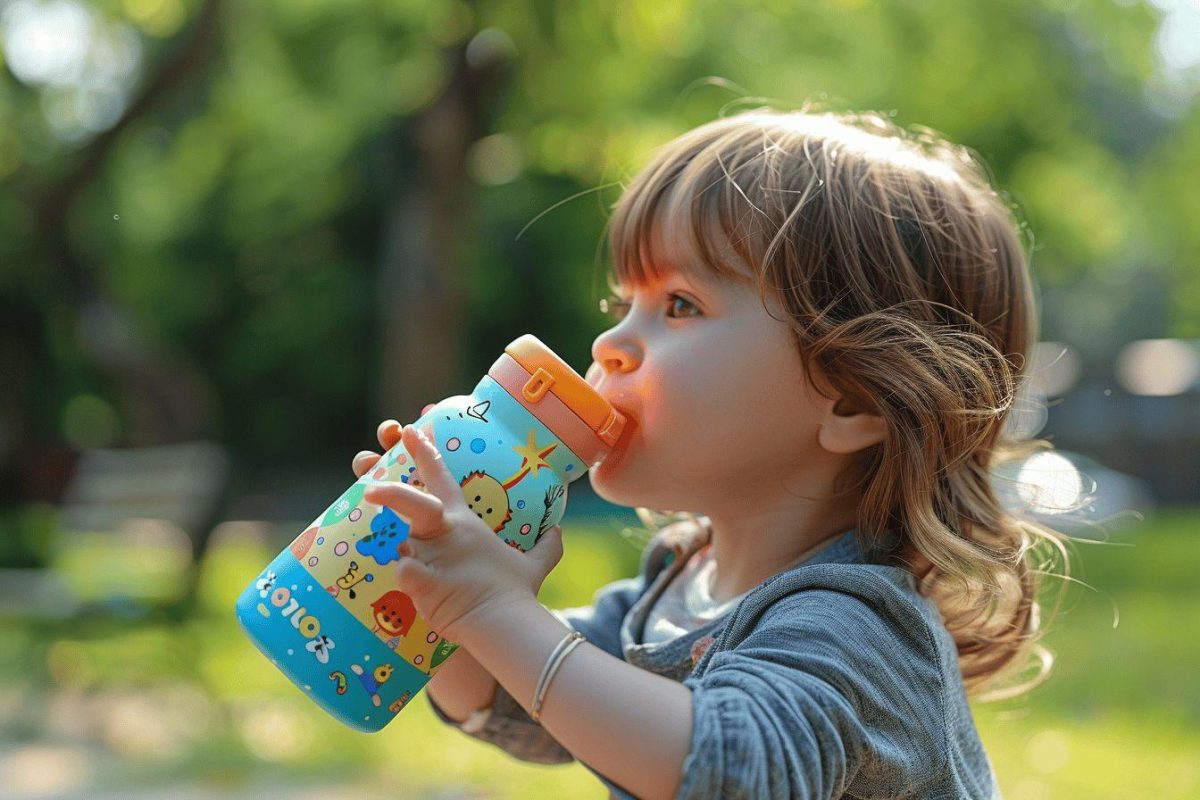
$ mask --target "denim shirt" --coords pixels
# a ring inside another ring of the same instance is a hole
[[[933,601],[918,594],[910,572],[870,561],[850,529],[801,563],[761,583],[724,616],[671,640],[643,645],[641,637],[648,610],[694,552],[708,542],[709,530],[684,521],[659,530],[644,549],[638,576],[614,581],[598,590],[591,606],[551,612],[593,644],[629,663],[681,682],[692,690],[693,729],[675,800],[810,798],[1000,798],[989,759],[977,734],[958,668],[956,648]],[[576,760],[499,684],[490,715],[480,730],[468,734],[525,761],[552,764]],[[581,761],[620,800],[635,796]],[[435,714],[445,723],[462,728],[429,700]]]

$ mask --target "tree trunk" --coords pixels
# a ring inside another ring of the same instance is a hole
[[[463,371],[468,349],[463,328],[467,313],[463,290],[466,268],[459,245],[478,231],[474,219],[474,191],[464,166],[469,145],[488,131],[481,101],[503,78],[502,65],[494,61],[473,67],[468,64],[465,44],[448,49],[444,55],[453,62],[452,74],[442,95],[405,127],[412,137],[409,152],[416,153],[417,162],[408,185],[398,185],[385,222],[378,295],[383,340],[378,378],[376,423],[390,417],[406,423],[416,419],[424,406],[470,390],[479,376],[466,376]]]

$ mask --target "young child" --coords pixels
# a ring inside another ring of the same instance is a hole
[[[616,797],[730,798],[843,797],[997,798],[998,786],[972,720],[967,695],[1012,696],[1046,678],[1051,661],[1039,637],[1037,544],[1048,543],[1066,557],[1060,534],[1001,504],[992,485],[994,465],[1049,445],[1006,440],[1004,430],[1037,330],[1034,288],[1015,218],[969,151],[929,132],[909,133],[882,115],[756,109],[706,123],[665,145],[624,191],[609,222],[616,295],[600,303],[616,322],[595,340],[588,381],[630,420],[621,442],[589,475],[596,493],[653,523],[652,509],[688,509],[648,541],[638,575],[600,588],[592,606],[551,612],[559,624],[534,643],[498,612],[478,626],[427,687],[439,718],[528,762],[585,764]],[[1041,672],[1019,687],[996,688],[1034,654]],[[541,714],[531,714],[534,675],[552,671]],[[549,651],[569,628],[595,647]],[[397,442],[399,425],[387,420],[378,433],[385,450]],[[547,546],[532,592],[562,553]],[[364,451],[353,462],[359,476],[379,457]]]

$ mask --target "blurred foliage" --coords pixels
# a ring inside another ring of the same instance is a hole
[[[482,132],[462,165],[472,201],[451,251],[465,290],[468,353],[457,369],[466,392],[510,339],[536,331],[582,372],[602,320],[596,310],[606,210],[652,149],[697,123],[761,102],[789,108],[814,99],[830,108],[885,109],[902,125],[927,125],[977,150],[1031,226],[1037,280],[1047,290],[1095,285],[1112,298],[1150,272],[1167,274],[1174,304],[1158,335],[1200,336],[1199,191],[1193,178],[1200,156],[1200,105],[1186,98],[1172,104],[1152,47],[1161,11],[1145,3],[1101,0],[761,3],[402,0],[312,0],[258,3],[187,0],[104,0],[91,5],[102,25],[136,43],[130,96],[135,96],[192,45],[203,8],[217,14],[211,40],[192,54],[181,76],[147,108],[103,107],[119,122],[92,173],[74,174],[110,132],[83,113],[88,98],[70,83],[40,83],[0,70],[0,304],[8,310],[3,360],[15,380],[7,412],[26,457],[38,443],[65,442],[75,448],[129,441],[146,410],[123,400],[121,380],[83,346],[91,336],[67,261],[93,278],[180,375],[194,371],[211,414],[203,430],[260,464],[353,448],[377,422],[381,373],[422,366],[382,362],[381,319],[391,306],[380,281],[385,217],[422,178],[414,122],[445,101],[457,64],[500,65],[502,78],[470,101]],[[62,231],[39,224],[65,179],[74,182]],[[1093,320],[1088,336],[1116,342],[1118,322]]]
[[[49,560],[51,544],[56,540],[55,529],[58,517],[54,507],[44,504],[0,509],[0,564],[20,568],[41,567]]]
[[[421,699],[377,735],[360,734],[335,722],[267,662],[241,633],[229,610],[241,589],[301,524],[281,527],[270,542],[230,528],[205,565],[202,613],[180,625],[94,619],[87,624],[0,618],[0,727],[10,731],[10,756],[48,743],[95,754],[81,768],[55,773],[56,786],[121,791],[186,784],[223,796],[250,796],[254,786],[325,788],[334,796],[450,796],[456,791],[498,798],[602,797],[605,790],[583,767],[528,764],[441,724]],[[1200,745],[1200,697],[1192,667],[1200,658],[1200,641],[1180,634],[1180,620],[1194,619],[1200,610],[1190,566],[1200,558],[1195,532],[1200,516],[1195,510],[1161,514],[1134,526],[1110,529],[1110,541],[1073,543],[1072,573],[1058,615],[1048,619],[1044,642],[1057,656],[1051,680],[1026,695],[992,704],[971,704],[1005,798],[1088,797],[1101,800],[1131,797],[1191,798],[1200,790],[1194,754]],[[639,552],[612,524],[566,524],[564,558],[542,589],[541,601],[550,609],[590,604],[596,587],[636,573]],[[1054,578],[1045,584],[1043,599],[1049,604],[1065,584]]]
[[[33,75],[10,35],[16,20],[41,0],[5,0],[0,8],[0,507],[0,565],[45,564],[54,521],[51,502],[78,449],[145,441],[154,400],[174,384],[203,415],[197,433],[224,442],[255,469],[337,460],[370,446],[381,412],[393,415],[383,376],[426,366],[387,360],[388,318],[399,302],[388,279],[397,211],[456,180],[469,202],[449,223],[440,266],[459,272],[466,329],[457,392],[467,392],[511,338],[533,331],[582,372],[604,320],[597,311],[607,210],[653,149],[693,126],[755,104],[883,110],[903,126],[927,126],[977,151],[1026,224],[1037,282],[1059,312],[1043,320],[1043,335],[1111,351],[1136,324],[1138,336],[1200,337],[1200,102],[1171,86],[1154,51],[1162,10],[1139,0],[933,0],[788,2],[465,0],[60,0],[54,7],[81,9],[112,46],[74,76]],[[205,612],[182,623],[0,619],[0,723],[16,745],[67,738],[97,749],[92,761],[61,761],[45,774],[104,787],[187,779],[220,791],[338,778],[432,791],[451,774],[503,797],[580,796],[601,790],[584,768],[526,765],[440,725],[422,702],[375,738],[344,729],[307,701],[240,636],[229,610],[239,589],[279,547],[232,536],[205,562]],[[1135,547],[1080,545],[1080,586],[1046,638],[1059,657],[1056,677],[1028,697],[976,710],[1006,797],[1190,797],[1200,792],[1196,637],[1179,636],[1179,623],[1200,613],[1189,567],[1197,562],[1194,515],[1161,518],[1139,528]],[[636,572],[638,549],[611,529],[582,530],[568,532],[565,558],[542,591],[547,607],[586,605],[597,585]],[[426,124],[451,109],[471,125],[462,161],[435,173]],[[1162,284],[1169,306],[1131,313],[1139,287]],[[84,576],[91,557],[78,550],[61,569]],[[114,363],[160,364],[159,373],[115,369]],[[104,296],[123,316],[98,312],[94,296]]]

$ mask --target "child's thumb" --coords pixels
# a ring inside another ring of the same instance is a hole
[[[560,563],[563,553],[563,545],[561,535],[561,526],[556,525],[545,530],[535,545],[528,553],[536,562],[539,574],[543,579]]]

